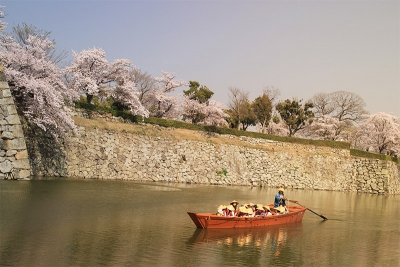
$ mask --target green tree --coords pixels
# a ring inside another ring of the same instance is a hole
[[[211,98],[214,93],[206,86],[200,86],[200,83],[196,81],[189,81],[189,90],[183,90],[183,93],[188,96],[193,100],[197,100],[200,103],[206,103]]]
[[[252,105],[253,111],[256,117],[258,122],[261,126],[261,132],[264,132],[265,127],[268,126],[269,123],[271,119],[272,113],[272,103],[267,94],[265,92],[262,96],[258,97],[253,101]]]
[[[312,118],[315,116],[312,110],[313,106],[313,102],[308,102],[303,105],[301,104],[302,100],[297,100],[295,99],[291,100],[287,99],[286,101],[280,102],[276,105],[276,109],[280,115],[283,120],[285,121],[288,126],[289,130],[289,136],[293,136],[296,132],[304,128],[308,125],[312,123]]]
[[[242,112],[242,117],[240,118],[240,122],[244,131],[246,131],[249,126],[256,126],[256,125],[258,121],[253,109],[252,104],[248,101],[243,103],[241,109],[243,113]]]
[[[230,128],[237,129],[239,128],[239,121],[236,113],[231,109],[228,109],[224,111],[224,112],[229,115],[229,116],[225,118]]]
[[[230,128],[242,129],[242,130],[246,131],[249,126],[255,126],[257,122],[257,118],[253,111],[252,104],[248,101],[244,101],[238,106],[236,106],[237,110],[232,109],[225,110],[225,111],[229,116],[226,120],[228,123]],[[240,114],[236,111],[240,109]]]
[[[192,123],[196,124],[202,121],[206,118],[206,114],[204,114],[204,105],[208,105],[210,99],[214,93],[207,87],[202,85],[196,81],[189,81],[189,90],[183,90],[183,92],[189,99],[189,100],[186,104],[186,109],[191,111],[183,115],[183,120],[190,119]],[[197,101],[193,103],[190,101]]]

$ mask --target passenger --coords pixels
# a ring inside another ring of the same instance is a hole
[[[230,213],[228,209],[228,206],[224,206],[223,212],[223,216],[229,216],[229,212]]]
[[[249,206],[252,210],[254,214],[256,210],[256,205],[250,202],[249,205]]]
[[[286,210],[283,206],[279,206],[275,208],[274,208],[276,212],[275,211],[275,215],[285,214]]]
[[[254,217],[255,215],[255,214],[252,207],[249,207],[248,209],[247,207],[248,217]]]
[[[241,217],[247,217],[248,215],[248,211],[246,207],[245,206],[241,206],[240,208],[239,206],[239,211],[238,216]]]
[[[227,206],[227,208],[228,212],[226,216],[235,216],[235,208],[231,205]]]
[[[258,204],[254,207],[256,207],[255,216],[256,217],[265,217],[265,213],[264,208],[262,204]]]
[[[234,200],[229,204],[232,205],[234,208],[234,212],[236,216],[239,212],[239,202],[238,202],[235,200]]]
[[[271,216],[272,215],[270,207],[268,205],[264,205],[266,206],[263,206],[265,214],[265,216]]]
[[[215,215],[220,216],[224,216],[224,211],[222,210],[224,210],[226,206],[222,205],[220,205],[217,209],[217,214]]]
[[[279,206],[287,207],[286,206],[285,202],[287,199],[284,195],[284,190],[283,188],[279,188],[278,192],[275,197],[274,204],[274,208],[275,208]]]

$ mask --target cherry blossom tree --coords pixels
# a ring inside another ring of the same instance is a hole
[[[0,33],[3,32],[6,27],[7,24],[4,22],[0,21]],[[1,10],[6,6],[0,6],[0,18],[4,18],[4,12]]]
[[[182,95],[182,115],[185,121],[192,123],[199,124],[218,126],[227,126],[228,124],[225,119],[230,116],[224,112],[222,108],[222,103],[212,100],[202,103],[195,99],[191,99],[191,95]]]
[[[400,118],[393,115],[381,112],[377,114],[368,115],[366,120],[359,126],[359,131],[360,135],[359,146],[368,151],[383,153],[391,155],[400,155]]]
[[[54,42],[48,39],[44,36],[30,35],[24,44],[18,43],[11,35],[3,34],[0,39],[0,60],[4,67],[5,74],[19,114],[25,117],[29,123],[33,124],[45,131],[49,132],[54,136],[65,135],[70,129],[75,130],[76,128],[69,109],[65,104],[70,104],[77,98],[77,94],[73,90],[69,90],[62,81],[62,72],[52,61],[48,53],[48,51],[54,48]]]
[[[162,77],[158,77],[154,78],[157,83],[157,88],[151,92],[151,102],[150,115],[155,117],[164,118],[176,119],[180,117],[179,102],[176,96],[169,95],[169,93],[174,92],[178,88],[182,86],[187,86],[189,83],[183,80],[175,79],[175,75],[176,74],[162,71]]]
[[[55,46],[56,42],[54,39],[50,39],[51,31],[47,31],[45,30],[39,29],[32,25],[28,25],[27,23],[22,23],[21,25],[17,25],[12,27],[11,35],[13,36],[16,42],[23,46],[26,44],[28,37],[33,35],[50,40],[53,44],[53,46],[48,48],[46,52],[50,58],[52,62],[58,65],[67,57],[68,53],[64,50],[58,50]]]
[[[228,126],[226,119],[226,118],[230,116],[224,112],[222,103],[219,102],[214,100],[210,100],[204,110],[205,117],[203,122],[205,125],[222,126]]]
[[[75,90],[80,94],[85,94],[87,102],[91,103],[94,97],[101,95],[111,97],[115,100],[128,107],[133,114],[148,116],[148,112],[139,99],[139,93],[136,89],[134,82],[130,78],[130,74],[133,68],[130,61],[126,59],[117,59],[111,64],[107,62],[105,51],[100,48],[95,48],[84,50],[79,53],[73,51],[74,61],[71,66],[65,67],[65,72],[72,76],[69,80],[69,86]]]
[[[139,92],[135,90],[135,85],[132,81],[126,80],[119,80],[116,85],[114,90],[112,91],[111,96],[114,100],[116,102],[120,103],[125,106],[130,110],[132,114],[137,114],[146,117],[150,116],[148,111],[141,103],[139,97]]]
[[[340,140],[342,141],[347,139],[346,136],[342,134],[348,129],[348,124],[344,121],[340,121],[336,118],[326,116],[322,116],[314,120],[312,124],[307,127],[306,126],[302,132],[301,130],[301,137],[308,138],[317,139],[332,140]]]
[[[289,134],[289,129],[286,123],[281,119],[279,114],[275,114],[273,117],[272,121],[270,122],[266,128],[266,133],[269,134],[283,136],[288,136]]]

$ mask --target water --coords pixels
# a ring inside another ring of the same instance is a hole
[[[311,212],[306,212],[303,222],[279,227],[262,229],[246,229],[206,230],[196,229],[186,212],[213,212],[219,204],[227,204],[234,199],[242,203],[247,202],[266,204],[272,202],[277,189],[175,184],[143,183],[119,181],[51,179],[27,181],[0,181],[0,266],[7,266],[400,266],[400,196],[384,196],[338,192],[287,190],[286,195],[329,219],[325,221]]]

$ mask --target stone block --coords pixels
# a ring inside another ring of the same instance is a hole
[[[16,178],[21,179],[29,179],[30,177],[30,171],[28,170],[19,170],[16,176],[19,176]]]
[[[24,139],[22,138],[15,138],[17,139],[7,140],[5,141],[6,145],[6,150],[14,149],[19,150],[21,150],[26,149],[26,145]]]
[[[0,105],[4,106],[5,105],[14,105],[13,98],[9,97],[7,98],[0,98]]]
[[[12,96],[11,93],[10,89],[4,89],[3,88],[2,93],[3,98],[11,97]]]
[[[9,150],[7,148],[7,144],[5,140],[1,139],[0,140],[0,149],[4,151],[5,151]]]
[[[4,90],[9,90],[8,82],[4,81],[0,81],[0,88],[2,88]],[[4,70],[0,70],[1,72]]]
[[[17,125],[12,125],[10,130],[13,134],[14,138],[23,137],[24,137],[24,135],[21,124],[15,124]]]
[[[12,114],[14,115],[10,115],[5,118],[5,119],[8,123],[13,125],[18,124],[20,124],[20,120],[17,114]]]
[[[18,159],[20,160],[16,160],[12,163],[14,168],[17,169],[30,169],[30,164],[28,159]]]
[[[6,156],[9,157],[13,156],[17,154],[17,151],[15,150],[9,150],[6,152]]]
[[[17,111],[15,105],[7,105],[6,110],[8,115],[12,115],[17,114]]]
[[[13,167],[11,162],[7,160],[5,161],[0,163],[0,172],[3,173],[9,173],[11,171],[12,167]]]
[[[1,139],[14,139],[14,136],[11,132],[3,131],[0,136]]]
[[[15,157],[17,160],[22,159],[27,159],[28,157],[28,155],[27,150],[24,150],[17,152],[15,156]]]

